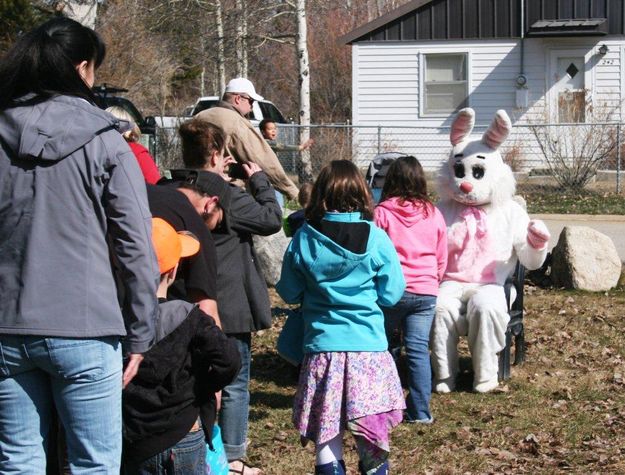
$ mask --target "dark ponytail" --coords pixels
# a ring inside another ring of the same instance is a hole
[[[414,156],[403,156],[396,159],[390,166],[386,174],[381,196],[381,201],[396,197],[403,201],[411,201],[416,204],[422,206],[425,214],[427,216],[432,206],[428,197],[426,176],[421,164]]]
[[[76,66],[83,61],[94,62],[95,68],[99,67],[105,57],[105,44],[96,32],[71,19],[59,17],[48,21],[19,38],[0,62],[0,111],[14,105],[16,99],[30,93],[35,93],[34,101],[41,101],[58,94],[81,97],[91,102],[95,102],[95,96],[76,70]]]

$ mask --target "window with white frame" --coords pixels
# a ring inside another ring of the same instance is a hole
[[[449,54],[433,54],[424,54],[424,78],[422,90],[423,104],[423,111],[425,115],[448,114],[466,106],[468,94],[467,65],[467,53]]]

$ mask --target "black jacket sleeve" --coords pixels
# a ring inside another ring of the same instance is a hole
[[[282,222],[282,212],[275,195],[275,190],[271,185],[267,176],[264,172],[260,171],[252,175],[248,182],[250,193],[233,187],[233,197],[229,212],[230,226],[236,233],[248,233],[266,236],[273,234],[281,230]]]
[[[233,381],[241,367],[241,358],[234,340],[227,337],[215,323],[213,319],[196,307],[194,311],[197,324],[195,335],[191,342],[193,364],[196,378],[202,387],[202,390],[212,393],[219,391]]]

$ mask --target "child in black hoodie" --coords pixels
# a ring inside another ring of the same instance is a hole
[[[123,397],[124,437],[123,471],[126,475],[160,473],[164,469],[169,473],[206,474],[206,444],[210,444],[216,413],[215,393],[231,382],[240,369],[240,356],[235,344],[216,326],[214,320],[194,305],[181,300],[165,301],[167,289],[174,281],[179,260],[199,252],[199,243],[192,235],[178,233],[165,220],[153,218],[153,243],[159,264],[161,279],[157,295],[160,303],[157,326],[156,344],[146,353],[136,376],[124,390]]]

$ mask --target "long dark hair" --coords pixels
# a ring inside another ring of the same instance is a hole
[[[305,215],[308,220],[315,221],[321,220],[327,211],[348,212],[360,212],[363,219],[373,220],[373,203],[370,191],[362,175],[358,169],[352,162],[345,160],[335,160],[326,165],[321,171],[313,186],[309,205],[305,209]]]
[[[83,61],[93,62],[95,67],[99,67],[105,57],[105,44],[96,32],[69,18],[60,17],[49,20],[21,37],[17,41],[0,61],[0,111],[14,105],[15,100],[29,93],[35,93],[35,101],[43,100],[58,94],[81,97],[91,102],[95,102],[95,96],[76,70],[76,66]]]
[[[381,195],[381,201],[391,198],[396,197],[402,201],[411,201],[417,204],[422,203],[426,211],[430,202],[427,192],[427,184],[425,174],[419,161],[414,156],[402,156],[393,161],[387,172]]]

